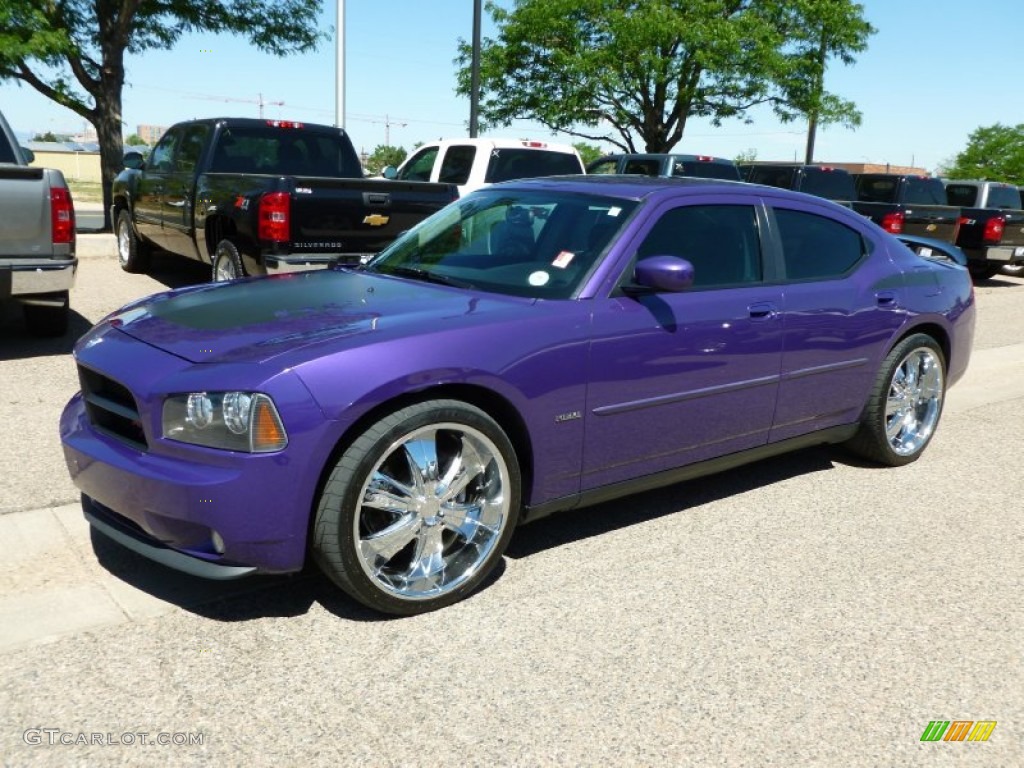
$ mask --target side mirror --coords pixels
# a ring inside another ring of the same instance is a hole
[[[129,169],[140,170],[144,169],[145,161],[143,155],[136,151],[129,151],[124,154],[123,161],[124,167]]]
[[[657,255],[640,260],[635,267],[634,282],[639,287],[661,292],[682,292],[692,287],[694,279],[694,268],[691,262],[679,257],[667,255]]]
[[[20,149],[23,157],[26,164],[32,164],[35,160],[35,155],[33,151],[27,147],[21,146]]]
[[[397,178],[398,172],[396,167],[390,165],[382,168],[381,174],[384,178],[392,180]]]

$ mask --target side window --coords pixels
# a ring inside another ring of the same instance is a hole
[[[166,172],[172,171],[174,154],[181,136],[181,130],[171,130],[164,135],[153,149],[147,166],[151,171]]]
[[[638,249],[637,261],[657,255],[677,256],[687,260],[694,266],[694,288],[709,288],[756,283],[762,281],[762,269],[759,236],[755,211],[752,206],[734,205],[697,205],[676,208],[666,212],[649,232]]]
[[[196,167],[205,144],[207,135],[209,131],[209,126],[202,124],[191,126],[186,130],[177,149],[175,161],[175,170],[179,172],[194,173]]]
[[[401,173],[398,178],[402,180],[415,181],[429,181],[432,169],[439,151],[438,147],[435,146],[422,149],[412,157]]]
[[[826,279],[839,277],[849,272],[861,259],[865,252],[864,241],[858,232],[832,219],[806,212],[776,208],[774,212],[782,242],[787,279],[795,280]]]
[[[604,175],[617,173],[617,159],[613,158],[608,160],[598,161],[591,165],[587,170],[587,174],[593,174]]]
[[[461,185],[468,182],[476,152],[476,147],[460,145],[449,147],[442,160],[439,175],[439,182]]]

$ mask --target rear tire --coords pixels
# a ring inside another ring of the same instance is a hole
[[[234,242],[228,239],[224,239],[217,244],[212,261],[212,282],[220,282],[237,279],[247,276],[240,252]]]
[[[924,334],[915,334],[899,342],[890,352],[881,365],[876,381],[863,414],[858,432],[845,446],[864,457],[884,465],[897,466],[908,464],[919,458],[933,436],[941,415],[946,386],[944,355],[934,338]]]
[[[152,250],[150,244],[141,239],[137,234],[133,225],[130,212],[126,209],[120,209],[116,223],[118,256],[120,265],[123,270],[130,273],[145,273],[150,266]]]
[[[62,291],[60,296],[64,302],[59,306],[48,306],[27,304],[23,305],[23,313],[26,324],[30,333],[40,337],[60,337],[67,333],[69,322],[69,291]]]
[[[967,266],[969,273],[974,280],[984,280],[989,279],[996,275],[1002,267],[998,264],[992,264],[988,262],[975,262],[969,261]]]
[[[1017,277],[1024,277],[1024,263],[1019,263],[1017,264],[1004,266],[1001,271],[1004,274]]]

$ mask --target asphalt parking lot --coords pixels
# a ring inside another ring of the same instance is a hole
[[[937,436],[921,461],[898,470],[866,466],[833,449],[812,449],[736,471],[541,521],[518,531],[498,576],[475,597],[443,611],[410,619],[382,620],[341,596],[315,574],[215,586],[164,570],[89,534],[63,463],[56,428],[59,411],[77,387],[68,340],[29,339],[16,312],[0,319],[0,703],[0,754],[4,765],[199,765],[708,765],[1024,765],[1024,524],[1021,513],[1024,490],[1024,279],[999,277],[978,287],[979,323],[971,369],[950,395]],[[81,268],[72,299],[74,335],[131,298],[206,278],[206,270],[168,260],[153,277],[121,273],[110,236],[81,237]],[[920,736],[931,720],[997,721],[987,743],[921,743]]]

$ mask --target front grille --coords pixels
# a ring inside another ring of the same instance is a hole
[[[114,380],[92,370],[79,366],[79,379],[89,421],[95,429],[120,441],[140,450],[147,450],[148,446],[140,415],[134,398],[128,389]]]

